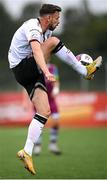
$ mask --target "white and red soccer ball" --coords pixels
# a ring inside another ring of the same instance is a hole
[[[90,64],[93,63],[93,59],[91,58],[92,57],[87,54],[80,54],[76,56],[77,60],[80,61],[84,66],[85,64],[85,66]]]

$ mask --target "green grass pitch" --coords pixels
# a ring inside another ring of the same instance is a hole
[[[64,129],[60,129],[59,140],[59,146],[61,147],[63,154],[60,156],[56,156],[52,154],[48,151],[49,129],[44,129],[43,138],[43,147],[42,145],[43,150],[41,155],[37,157],[33,156],[34,165],[36,165],[37,173],[35,176],[32,175],[23,168],[22,162],[19,161],[16,156],[17,151],[23,148],[26,138],[27,132],[27,128],[0,128],[0,179],[107,179],[107,128],[78,128]]]

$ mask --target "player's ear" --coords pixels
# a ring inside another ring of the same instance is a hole
[[[50,15],[46,15],[45,18],[46,22],[49,23],[50,21]]]
[[[47,16],[48,21],[50,21],[52,17],[50,14]]]

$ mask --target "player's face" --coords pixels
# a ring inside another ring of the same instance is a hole
[[[57,27],[59,23],[60,13],[56,11],[54,14],[50,15],[49,26],[49,30],[53,30],[52,31]]]

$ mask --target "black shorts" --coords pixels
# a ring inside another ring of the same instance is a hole
[[[12,70],[18,83],[22,85],[27,91],[31,99],[32,99],[35,89],[39,87],[40,88],[47,92],[45,81],[44,75],[43,73],[37,65],[35,60],[32,56],[31,58],[28,59],[28,58],[23,59],[16,67],[12,68]]]

